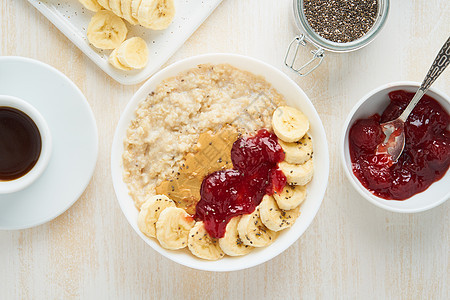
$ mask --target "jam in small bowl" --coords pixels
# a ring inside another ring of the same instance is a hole
[[[361,99],[351,111],[344,125],[344,130],[341,141],[341,157],[346,175],[356,190],[365,198],[372,203],[384,209],[396,212],[413,213],[430,209],[444,202],[450,197],[449,146],[449,126],[450,98],[442,92],[432,88],[421,101],[410,116],[405,125],[406,143],[405,149],[397,163],[392,165],[388,158],[376,153],[376,144],[384,140],[384,135],[380,129],[379,124],[395,118],[402,111],[419,87],[420,83],[408,82],[399,82],[385,85],[374,90]]]

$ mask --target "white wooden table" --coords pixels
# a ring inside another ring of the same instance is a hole
[[[244,271],[218,274],[197,271],[173,263],[155,252],[138,237],[126,221],[115,198],[110,173],[110,149],[115,127],[126,104],[139,86],[123,86],[110,79],[72,44],[49,22],[24,0],[0,0],[0,55],[18,55],[38,59],[59,69],[77,84],[85,94],[95,114],[100,135],[99,158],[93,179],[83,195],[73,207],[52,222],[32,229],[19,231],[0,231],[0,299],[169,299],[236,298],[307,299],[321,298],[382,299],[449,299],[449,202],[427,212],[410,215],[392,213],[379,209],[360,197],[344,177],[338,154],[338,142],[345,117],[357,100],[370,90],[384,83],[401,80],[421,81],[437,52],[450,33],[450,2],[445,0],[393,0],[387,25],[376,40],[364,49],[349,54],[328,54],[324,63],[316,72],[305,78],[299,78],[283,66],[285,49],[296,32],[291,16],[291,0],[225,0],[168,63],[197,54],[213,52],[232,52],[256,57],[283,70],[301,86],[313,101],[324,123],[331,153],[331,172],[327,193],[317,217],[303,236],[284,253],[267,263]],[[450,95],[450,70],[434,84]]]

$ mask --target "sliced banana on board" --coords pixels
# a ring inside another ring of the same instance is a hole
[[[149,56],[148,48],[146,42],[142,38],[138,37],[134,37],[127,40],[120,45],[117,49],[117,57],[121,64],[127,67],[135,69],[142,69],[147,65],[148,61],[148,54]]]
[[[110,11],[119,17],[123,18],[133,25],[139,24],[147,28],[155,30],[162,30],[167,28],[173,21],[175,14],[175,7],[174,0],[79,0],[87,9],[94,11],[99,11],[102,7],[107,10]]]
[[[308,134],[305,134],[299,141],[290,143],[286,142],[280,139],[278,141],[283,150],[285,154],[285,161],[292,164],[303,164],[308,160],[312,158],[313,152],[313,144],[311,138]]]
[[[87,9],[91,11],[96,12],[102,9],[102,7],[98,2],[97,0],[79,0],[80,3]]]
[[[132,0],[121,0],[121,10],[123,18],[129,22],[130,24],[134,25],[138,24],[138,20],[133,17],[132,14]]]
[[[273,194],[273,196],[276,201],[279,208],[285,210],[290,210],[295,208],[299,206],[306,198],[306,186],[290,185],[286,184],[282,191]]]
[[[175,14],[175,6],[173,0],[142,0],[138,8],[137,18],[140,24],[145,27],[155,30],[162,30],[167,28],[172,22],[174,18]]]
[[[255,247],[264,247],[270,245],[276,239],[277,233],[267,228],[262,222],[260,218],[260,212],[258,207],[252,214],[243,215],[240,220],[237,228],[239,236],[244,244]]]
[[[162,211],[156,223],[156,236],[158,240],[162,247],[170,250],[174,250],[181,249],[187,246],[188,242],[188,238],[190,230],[194,227],[195,223],[193,217],[186,213],[183,209],[174,207],[168,207]]]
[[[87,37],[90,43],[96,47],[100,49],[114,49],[121,45],[121,44],[125,39],[128,31],[126,26],[124,22],[120,17],[116,16],[113,12],[105,10],[99,10],[92,18],[88,26],[87,33]]]
[[[305,115],[299,110],[295,108],[286,106],[280,106],[274,111],[272,119],[272,124],[274,132],[278,138],[286,142],[295,142],[300,140],[306,133],[309,129],[309,121]]]
[[[265,195],[259,207],[260,209],[260,217],[263,224],[269,229],[273,231],[280,231],[287,228],[291,227],[300,214],[300,207],[298,206],[291,210],[283,210],[279,208],[275,200],[272,196]]]
[[[190,230],[188,240],[188,247],[192,254],[200,258],[208,260],[217,260],[224,257],[224,253],[220,247],[217,239],[211,237],[206,230],[203,222],[197,222],[194,227]]]
[[[117,48],[114,50],[113,50],[108,59],[108,62],[113,66],[118,69],[127,71],[132,70],[132,68],[125,66],[118,60],[117,55]]]
[[[283,161],[278,164],[279,167],[286,177],[288,183],[292,185],[298,185],[303,186],[310,182],[313,176],[314,170],[313,160],[311,159],[303,164],[291,164]]]
[[[219,239],[219,244],[224,253],[230,256],[239,256],[247,254],[252,251],[254,247],[244,244],[242,240],[239,236],[237,229],[241,216],[237,216],[232,218],[229,222],[226,227],[226,231],[224,237]]]
[[[164,195],[155,195],[148,199],[141,207],[138,217],[138,228],[146,235],[150,237],[156,237],[156,223],[162,211],[169,207],[176,207],[175,202],[170,199]]]

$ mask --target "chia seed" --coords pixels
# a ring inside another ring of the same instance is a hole
[[[365,35],[371,28],[376,21],[378,9],[378,0],[304,0],[303,10],[307,21],[313,30],[322,37],[330,41],[340,43],[347,43],[358,39]]]

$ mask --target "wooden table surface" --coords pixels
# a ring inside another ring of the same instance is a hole
[[[54,66],[72,79],[84,93],[94,112],[99,130],[99,157],[93,178],[82,197],[66,212],[51,222],[31,229],[18,231],[0,231],[0,299],[203,299],[247,298],[252,299],[323,299],[340,298],[363,299],[449,299],[449,215],[450,201],[427,212],[415,214],[400,214],[384,211],[362,199],[345,178],[339,159],[338,148],[342,125],[347,114],[360,97],[381,84],[402,80],[421,81],[439,49],[450,33],[450,2],[445,0],[392,0],[387,26],[372,44],[355,52],[343,54],[327,54],[324,64],[309,77],[299,78],[283,66],[286,47],[296,33],[291,14],[291,0],[225,0],[166,65],[197,54],[217,52],[239,53],[257,58],[276,66],[298,83],[312,100],[325,126],[331,155],[330,176],[327,192],[318,215],[303,236],[285,252],[267,263],[244,271],[225,273],[212,273],[193,270],[174,263],[158,254],[143,242],[128,224],[117,203],[110,175],[110,150],[116,125],[128,101],[139,86],[123,86],[108,77],[46,19],[24,0],[0,0],[0,55],[16,55],[34,58]],[[450,70],[434,84],[450,95]]]

